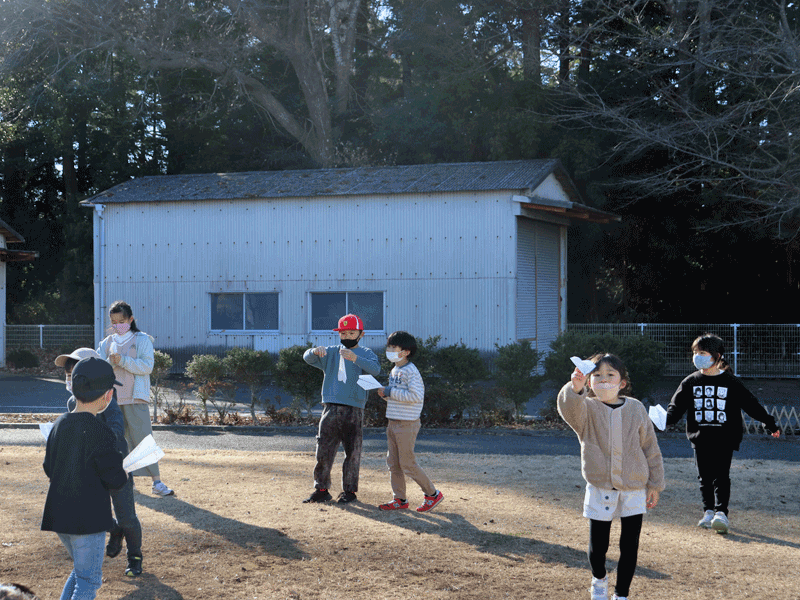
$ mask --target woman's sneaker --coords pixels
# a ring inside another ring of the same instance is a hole
[[[439,503],[443,500],[443,494],[437,490],[434,496],[429,496],[425,495],[423,504],[416,509],[419,512],[425,512],[429,511],[435,507]]]
[[[410,504],[405,500],[395,498],[390,502],[379,505],[379,509],[389,511],[389,510],[408,509]]]
[[[711,523],[711,527],[716,533],[723,534],[727,534],[729,531],[729,521],[727,516],[722,512],[716,512]]]
[[[608,577],[606,577],[599,579],[592,577],[592,583],[590,588],[591,600],[608,600]]]
[[[698,522],[697,526],[702,528],[711,529],[711,524],[714,518],[714,511],[710,510],[706,510],[702,519]]]
[[[166,486],[163,482],[159,481],[155,481],[152,486],[152,494],[164,497],[174,495],[174,491]]]

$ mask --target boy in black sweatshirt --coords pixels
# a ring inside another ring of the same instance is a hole
[[[123,487],[129,479],[122,466],[123,457],[116,446],[116,438],[111,428],[94,417],[106,409],[112,399],[113,387],[116,382],[112,366],[104,360],[90,357],[77,362],[72,372],[72,391],[77,403],[75,411],[58,417],[48,438],[43,468],[50,480],[41,529],[56,532],[73,560],[74,567],[63,589],[61,597],[76,600],[90,600],[95,598],[102,581],[102,564],[105,547],[105,534],[113,525],[109,492]]]

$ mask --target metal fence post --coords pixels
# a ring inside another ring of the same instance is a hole
[[[37,326],[39,327],[39,333],[40,349],[44,349],[43,339],[43,335],[44,325],[39,324],[41,325]]]
[[[734,375],[739,376],[738,369],[738,332],[739,324],[732,324],[733,332],[734,347],[733,351],[734,361]]]
[[[644,330],[647,325],[646,323],[639,323],[640,331],[640,335],[644,336]]]

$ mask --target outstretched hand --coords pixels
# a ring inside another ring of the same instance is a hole
[[[571,376],[571,380],[573,389],[576,393],[580,393],[583,389],[587,380],[587,376],[582,373],[580,369],[576,367]]]

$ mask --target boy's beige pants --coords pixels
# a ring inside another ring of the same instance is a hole
[[[386,462],[391,474],[390,478],[394,498],[407,499],[406,490],[406,481],[405,476],[407,475],[419,485],[425,495],[431,496],[436,493],[436,488],[421,467],[417,464],[414,451],[417,436],[421,426],[419,419],[411,421],[388,419],[387,434],[388,449]]]

